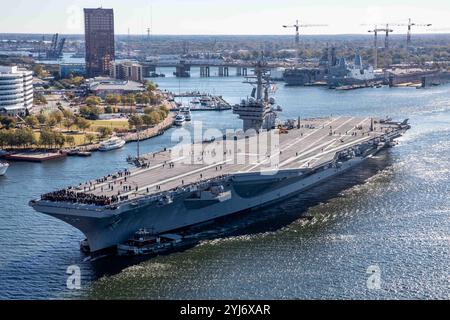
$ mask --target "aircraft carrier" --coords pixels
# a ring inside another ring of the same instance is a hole
[[[406,121],[396,122],[387,119],[344,117],[335,117],[315,119],[293,119],[278,126],[273,110],[274,100],[268,96],[270,86],[266,65],[260,61],[255,67],[255,77],[247,80],[254,88],[251,96],[234,107],[234,111],[243,121],[245,130],[231,135],[225,135],[220,138],[185,144],[146,155],[140,159],[140,165],[61,190],[49,193],[29,202],[34,209],[62,220],[80,230],[86,235],[92,256],[101,255],[132,237],[137,230],[144,228],[156,234],[176,231],[232,214],[238,213],[275,203],[326,181],[351,169],[384,148],[395,145],[394,140],[410,128]],[[261,144],[262,139],[268,143]]]

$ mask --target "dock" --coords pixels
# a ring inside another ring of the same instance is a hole
[[[43,162],[53,160],[61,159],[66,157],[68,153],[62,152],[25,152],[21,153],[12,153],[5,156],[7,160],[15,161],[34,162]]]
[[[225,100],[222,96],[218,96],[212,95],[205,93],[201,93],[197,91],[188,92],[176,94],[174,93],[169,93],[169,97],[173,102],[177,98],[190,98],[195,99],[189,102],[190,110],[193,111],[217,111],[232,110],[232,105]],[[173,111],[179,111],[179,107],[180,103],[177,103],[177,107],[170,109]]]

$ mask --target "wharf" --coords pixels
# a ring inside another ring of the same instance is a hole
[[[233,106],[229,105],[225,105],[227,106],[218,106],[214,107],[202,106],[192,106],[190,107],[190,111],[194,112],[197,111],[222,111],[231,110]],[[181,109],[179,108],[174,108],[173,111],[178,111]]]
[[[23,153],[14,153],[6,155],[5,158],[8,160],[14,161],[35,162],[42,162],[59,159],[65,158],[68,154],[64,152],[25,152]]]

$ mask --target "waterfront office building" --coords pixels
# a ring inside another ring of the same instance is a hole
[[[26,115],[27,111],[31,109],[33,105],[33,73],[25,69],[20,69],[16,66],[0,66],[0,115],[18,116],[16,115],[22,116]]]
[[[138,63],[130,61],[124,61],[120,62],[111,62],[111,77],[116,79],[136,81],[137,82],[143,82],[143,66]]]
[[[112,61],[114,61],[115,53],[114,30],[114,16],[113,9],[107,9],[99,8],[97,9],[84,9],[85,23],[85,35],[86,57],[86,69],[88,77],[106,76],[110,76],[110,66]]]

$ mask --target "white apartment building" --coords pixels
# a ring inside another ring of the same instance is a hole
[[[0,115],[18,116],[24,116],[27,110],[31,109],[33,105],[33,72],[25,69],[21,69],[16,66],[0,66]]]

